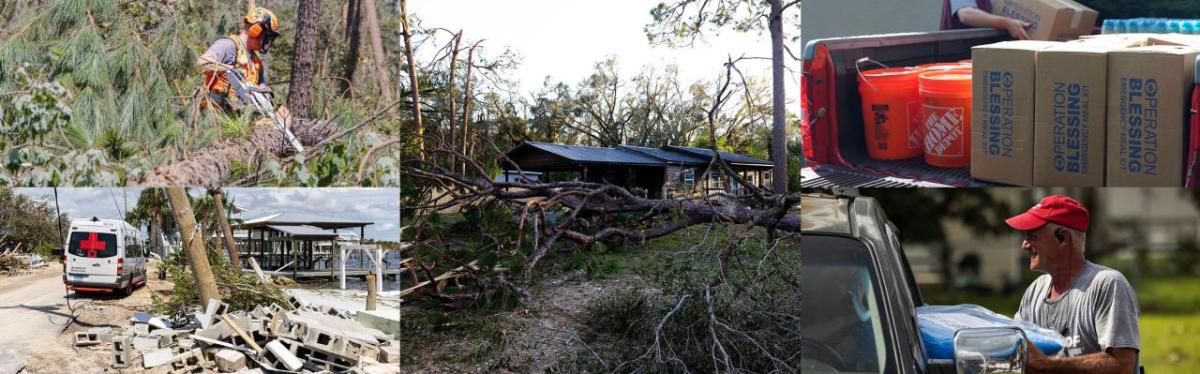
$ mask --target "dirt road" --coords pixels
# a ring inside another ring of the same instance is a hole
[[[71,294],[71,304],[74,310],[75,322],[61,333],[71,314],[64,297],[65,290],[61,277],[61,264],[55,263],[26,275],[0,278],[0,374],[12,374],[24,368],[24,373],[101,373],[111,370],[111,352],[108,346],[73,347],[73,333],[93,327],[126,327],[133,311],[149,311],[152,304],[152,290],[160,296],[166,296],[174,286],[169,280],[159,280],[153,276],[157,271],[157,263],[151,262],[148,266],[149,279],[147,287],[140,287],[130,296],[99,294]],[[141,363],[139,354],[134,363]]]
[[[26,357],[45,343],[53,343],[58,335],[70,318],[64,297],[65,289],[61,279],[61,267],[55,262],[46,267],[35,271],[30,274],[0,279],[0,349],[0,374],[13,373],[25,366]]]

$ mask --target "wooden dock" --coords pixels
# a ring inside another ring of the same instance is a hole
[[[275,276],[281,276],[298,279],[340,277],[340,272],[336,270],[323,269],[321,270],[301,270],[294,272],[289,270],[275,271],[263,271],[264,274]],[[364,269],[346,269],[346,277],[364,277],[372,270]],[[383,269],[384,276],[399,276],[401,269]],[[254,274],[254,270],[249,269],[243,269],[243,272]]]

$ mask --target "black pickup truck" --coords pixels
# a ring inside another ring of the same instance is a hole
[[[870,159],[867,155],[861,99],[857,89],[857,60],[866,57],[889,66],[911,66],[939,62],[953,62],[970,59],[972,47],[1012,39],[1007,33],[991,29],[958,30],[877,35],[811,40],[804,49],[801,95],[801,105],[804,112],[801,128],[806,168],[802,170],[801,184],[805,187],[921,187],[940,186],[981,187],[995,184],[971,178],[969,168],[941,168],[927,165],[921,157],[897,161],[879,161]],[[1200,107],[1200,81],[1196,81],[1191,100],[1191,116],[1185,146],[1189,161],[1185,187],[1195,187],[1200,175],[1200,116],[1196,115]]]
[[[873,198],[820,194],[801,196],[801,290],[805,300],[800,314],[801,334],[801,373],[929,373],[982,372],[1008,372],[1014,364],[1023,368],[1023,354],[1007,357],[1009,367],[1004,370],[979,370],[967,362],[930,358],[919,329],[916,307],[925,304],[908,262],[897,238],[896,229]]]

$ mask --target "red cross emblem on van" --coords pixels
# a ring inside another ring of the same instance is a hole
[[[93,232],[94,233],[89,233],[88,239],[80,242],[80,248],[87,251],[87,257],[92,258],[97,257],[97,251],[106,249],[106,242],[98,240],[98,234]]]

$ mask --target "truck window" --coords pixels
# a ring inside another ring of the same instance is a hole
[[[68,250],[72,255],[89,258],[108,258],[117,255],[117,238],[116,234],[91,232],[72,232],[69,239]]]
[[[879,373],[887,366],[887,344],[883,319],[880,314],[881,299],[871,259],[864,244],[850,238],[809,235],[802,238],[801,285],[804,301],[800,315],[802,339],[801,366],[805,372],[864,372]]]

